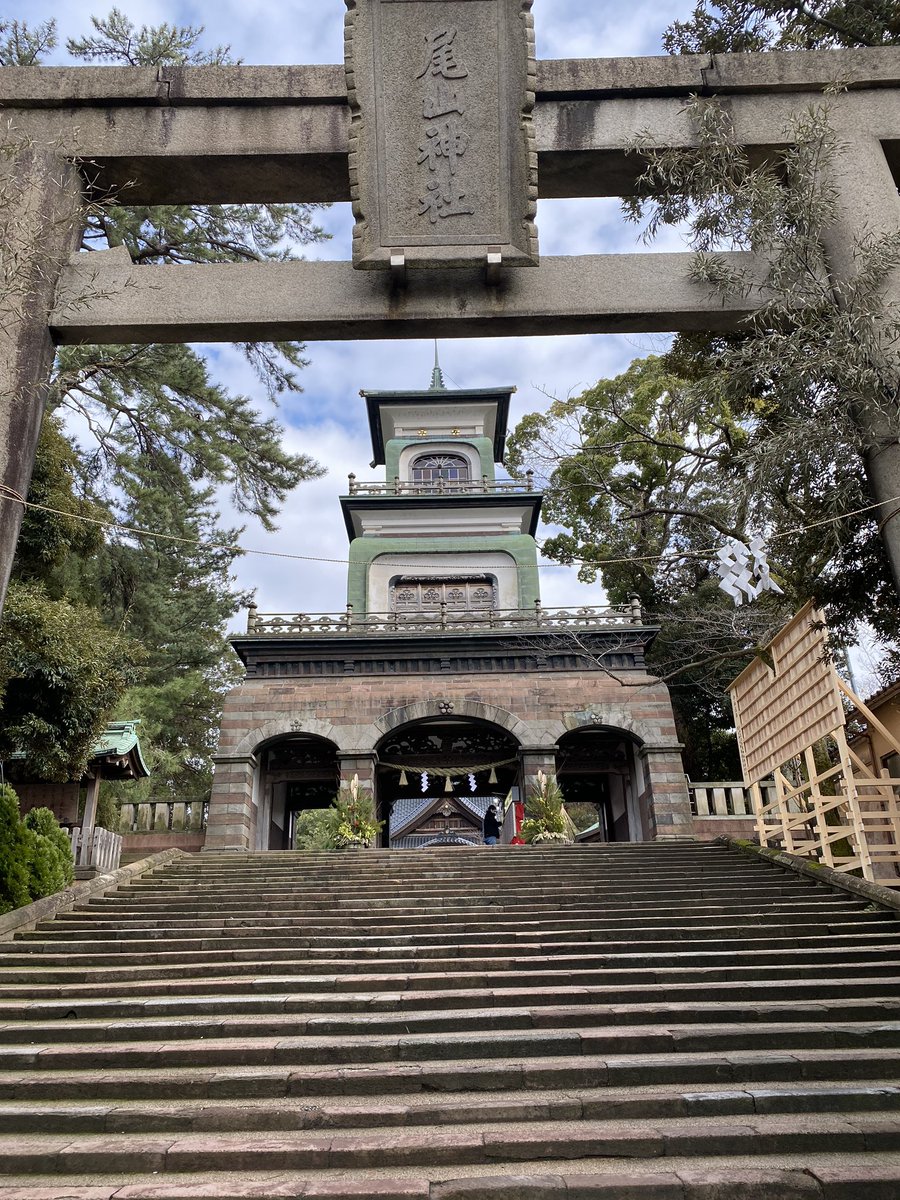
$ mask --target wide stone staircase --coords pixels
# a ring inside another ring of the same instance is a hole
[[[299,1197],[428,1200],[898,1200],[900,1192],[900,927],[890,912],[718,845],[689,844],[186,856],[0,946],[0,1200],[214,1200]]]

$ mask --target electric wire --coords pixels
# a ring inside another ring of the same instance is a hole
[[[154,539],[218,550],[226,550],[236,554],[350,566],[366,563],[369,559],[336,558],[243,547],[236,544],[222,543],[128,526],[114,520],[91,517],[28,501],[14,489],[0,482],[0,499],[20,504],[26,509],[31,509],[91,524],[133,537]],[[672,551],[660,554],[589,559],[574,557],[565,563],[537,563],[539,570],[552,570],[567,566],[592,566],[597,567],[640,563],[713,559],[718,552],[718,546],[700,550]],[[900,504],[900,495],[891,498],[785,530],[772,533],[766,540],[771,542],[871,512],[889,505]],[[519,564],[501,565],[497,564],[490,569],[520,570]],[[896,509],[879,525],[879,529],[897,513]],[[387,559],[387,565],[400,565],[408,560],[401,557],[399,563],[393,564]]]

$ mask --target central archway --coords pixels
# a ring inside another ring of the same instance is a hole
[[[377,747],[376,794],[381,819],[385,822],[380,844],[396,849],[413,849],[439,845],[482,845],[482,825],[485,813],[492,800],[503,801],[512,793],[517,798],[519,783],[519,742],[509,731],[491,722],[466,716],[446,715],[415,720],[398,726],[380,740]]]

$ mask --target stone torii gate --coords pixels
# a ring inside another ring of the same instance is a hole
[[[749,314],[753,300],[724,300],[689,280],[687,254],[617,254],[539,259],[533,218],[536,198],[623,196],[630,193],[643,164],[626,150],[641,130],[659,147],[691,145],[695,136],[682,106],[692,93],[726,98],[738,136],[749,148],[782,146],[791,115],[809,106],[837,78],[850,80],[848,91],[830,100],[831,118],[842,148],[833,173],[840,212],[824,249],[834,279],[853,273],[853,248],[859,236],[900,230],[900,206],[894,172],[900,165],[900,51],[891,49],[535,62],[529,0],[347,0],[347,61],[344,67],[4,68],[0,73],[0,103],[5,111],[0,164],[0,203],[15,207],[0,254],[0,603],[23,512],[54,344],[450,337],[734,329]],[[85,195],[118,191],[124,204],[354,201],[354,261],[137,267],[124,248],[74,255],[78,216]],[[872,428],[866,466],[900,587],[900,504],[900,452],[895,429]],[[741,255],[757,280],[766,266]],[[900,299],[895,279],[887,299]]]

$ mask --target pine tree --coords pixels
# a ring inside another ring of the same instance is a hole
[[[93,736],[111,716],[137,717],[155,776],[138,786],[155,797],[201,798],[207,789],[222,696],[237,667],[224,639],[227,622],[244,600],[230,577],[239,530],[220,527],[216,497],[226,488],[234,506],[272,529],[286,494],[300,482],[322,473],[310,456],[286,454],[274,409],[280,396],[299,390],[304,347],[295,341],[241,347],[261,383],[263,401],[235,393],[213,377],[209,364],[194,347],[165,345],[66,347],[58,353],[45,428],[31,489],[18,553],[9,613],[1,629],[0,685],[7,681],[0,721],[0,752],[24,748],[34,770],[50,778],[79,777]],[[138,265],[291,259],[322,237],[311,205],[129,206],[126,194],[86,212],[83,251],[125,246]],[[234,61],[227,46],[201,47],[202,26],[137,26],[115,8],[106,17],[92,18],[90,34],[67,42],[68,53],[78,61],[137,66],[223,65]],[[57,44],[56,24],[0,21],[0,66],[37,65]],[[61,433],[66,414],[75,414],[83,445],[69,450]],[[135,536],[109,531],[109,521],[154,534]]]

